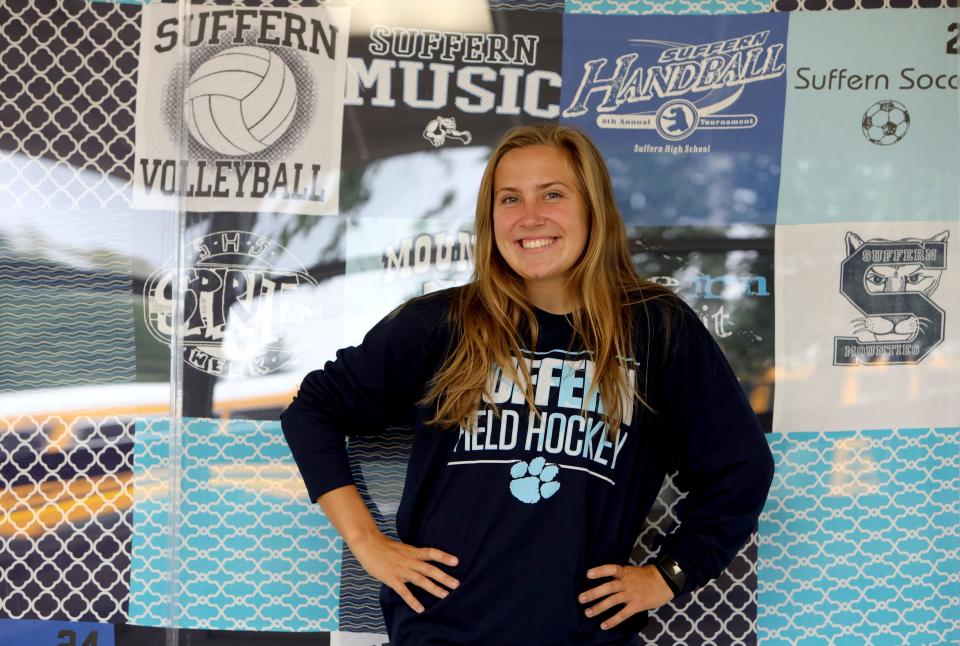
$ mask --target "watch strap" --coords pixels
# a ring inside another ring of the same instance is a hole
[[[686,575],[676,561],[670,557],[665,555],[659,557],[654,564],[656,568],[660,571],[667,584],[673,592],[675,596],[679,596],[683,591],[686,585]]]

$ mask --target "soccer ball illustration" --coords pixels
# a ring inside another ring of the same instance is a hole
[[[201,145],[222,155],[237,156],[261,152],[279,139],[293,121],[297,105],[297,88],[293,74],[287,65],[278,55],[264,48],[241,46],[222,51],[200,65],[192,74],[186,92],[184,115],[190,134]]]
[[[881,145],[890,145],[898,142],[905,136],[909,128],[910,122],[909,113],[903,104],[892,100],[884,100],[874,104],[867,109],[862,118],[862,131],[867,140],[874,144]]]

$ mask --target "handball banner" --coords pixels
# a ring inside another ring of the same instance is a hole
[[[599,145],[611,167],[618,193],[618,201],[627,223],[650,225],[717,225],[735,222],[773,223],[775,219],[787,54],[787,15],[729,16],[720,21],[706,16],[677,17],[651,16],[638,17],[569,15],[564,18],[564,80],[561,104],[561,120],[586,130]],[[678,177],[689,191],[663,190],[660,179]],[[697,190],[710,181],[712,190]]]

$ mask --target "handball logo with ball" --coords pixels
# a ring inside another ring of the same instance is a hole
[[[222,155],[236,156],[262,152],[286,132],[294,118],[297,106],[297,86],[291,70],[279,56],[265,49],[256,47],[236,47],[221,52],[199,66],[191,76],[186,92],[184,120],[192,137],[203,146]]]

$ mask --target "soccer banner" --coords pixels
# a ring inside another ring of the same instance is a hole
[[[738,222],[772,224],[775,220],[787,52],[787,16],[781,15],[726,16],[721,22],[709,17],[567,15],[564,19],[564,77],[561,119],[585,130],[600,147],[610,167],[619,204],[628,223],[643,225],[719,225]]]
[[[776,292],[776,381],[774,415],[774,431],[826,431],[869,428],[930,427],[956,425],[960,412],[956,386],[960,381],[960,319],[956,316],[960,303],[956,269],[960,260],[956,223],[932,222],[894,223],[866,222],[853,224],[832,224],[778,227],[776,237],[776,273],[784,287]]]
[[[787,93],[778,224],[793,224],[829,222],[958,220],[960,213],[960,145],[960,102],[960,59],[958,45],[958,15],[956,9],[926,9],[922,11],[817,12],[793,14],[790,19]]]
[[[397,154],[493,144],[510,127],[558,118],[561,80],[561,13],[554,12],[457,7],[455,16],[450,14],[453,3],[443,0],[425,1],[403,2],[403,11],[390,10],[377,3],[368,25],[360,22],[364,5],[357,6],[353,35],[350,40],[345,90],[344,167]],[[424,16],[447,16],[445,24]]]
[[[322,215],[338,213],[342,101],[349,18],[349,9],[329,7],[271,9],[241,9],[194,7],[182,23],[178,6],[153,4],[143,8],[137,100],[133,208],[178,209],[183,198],[188,211],[268,211]]]

